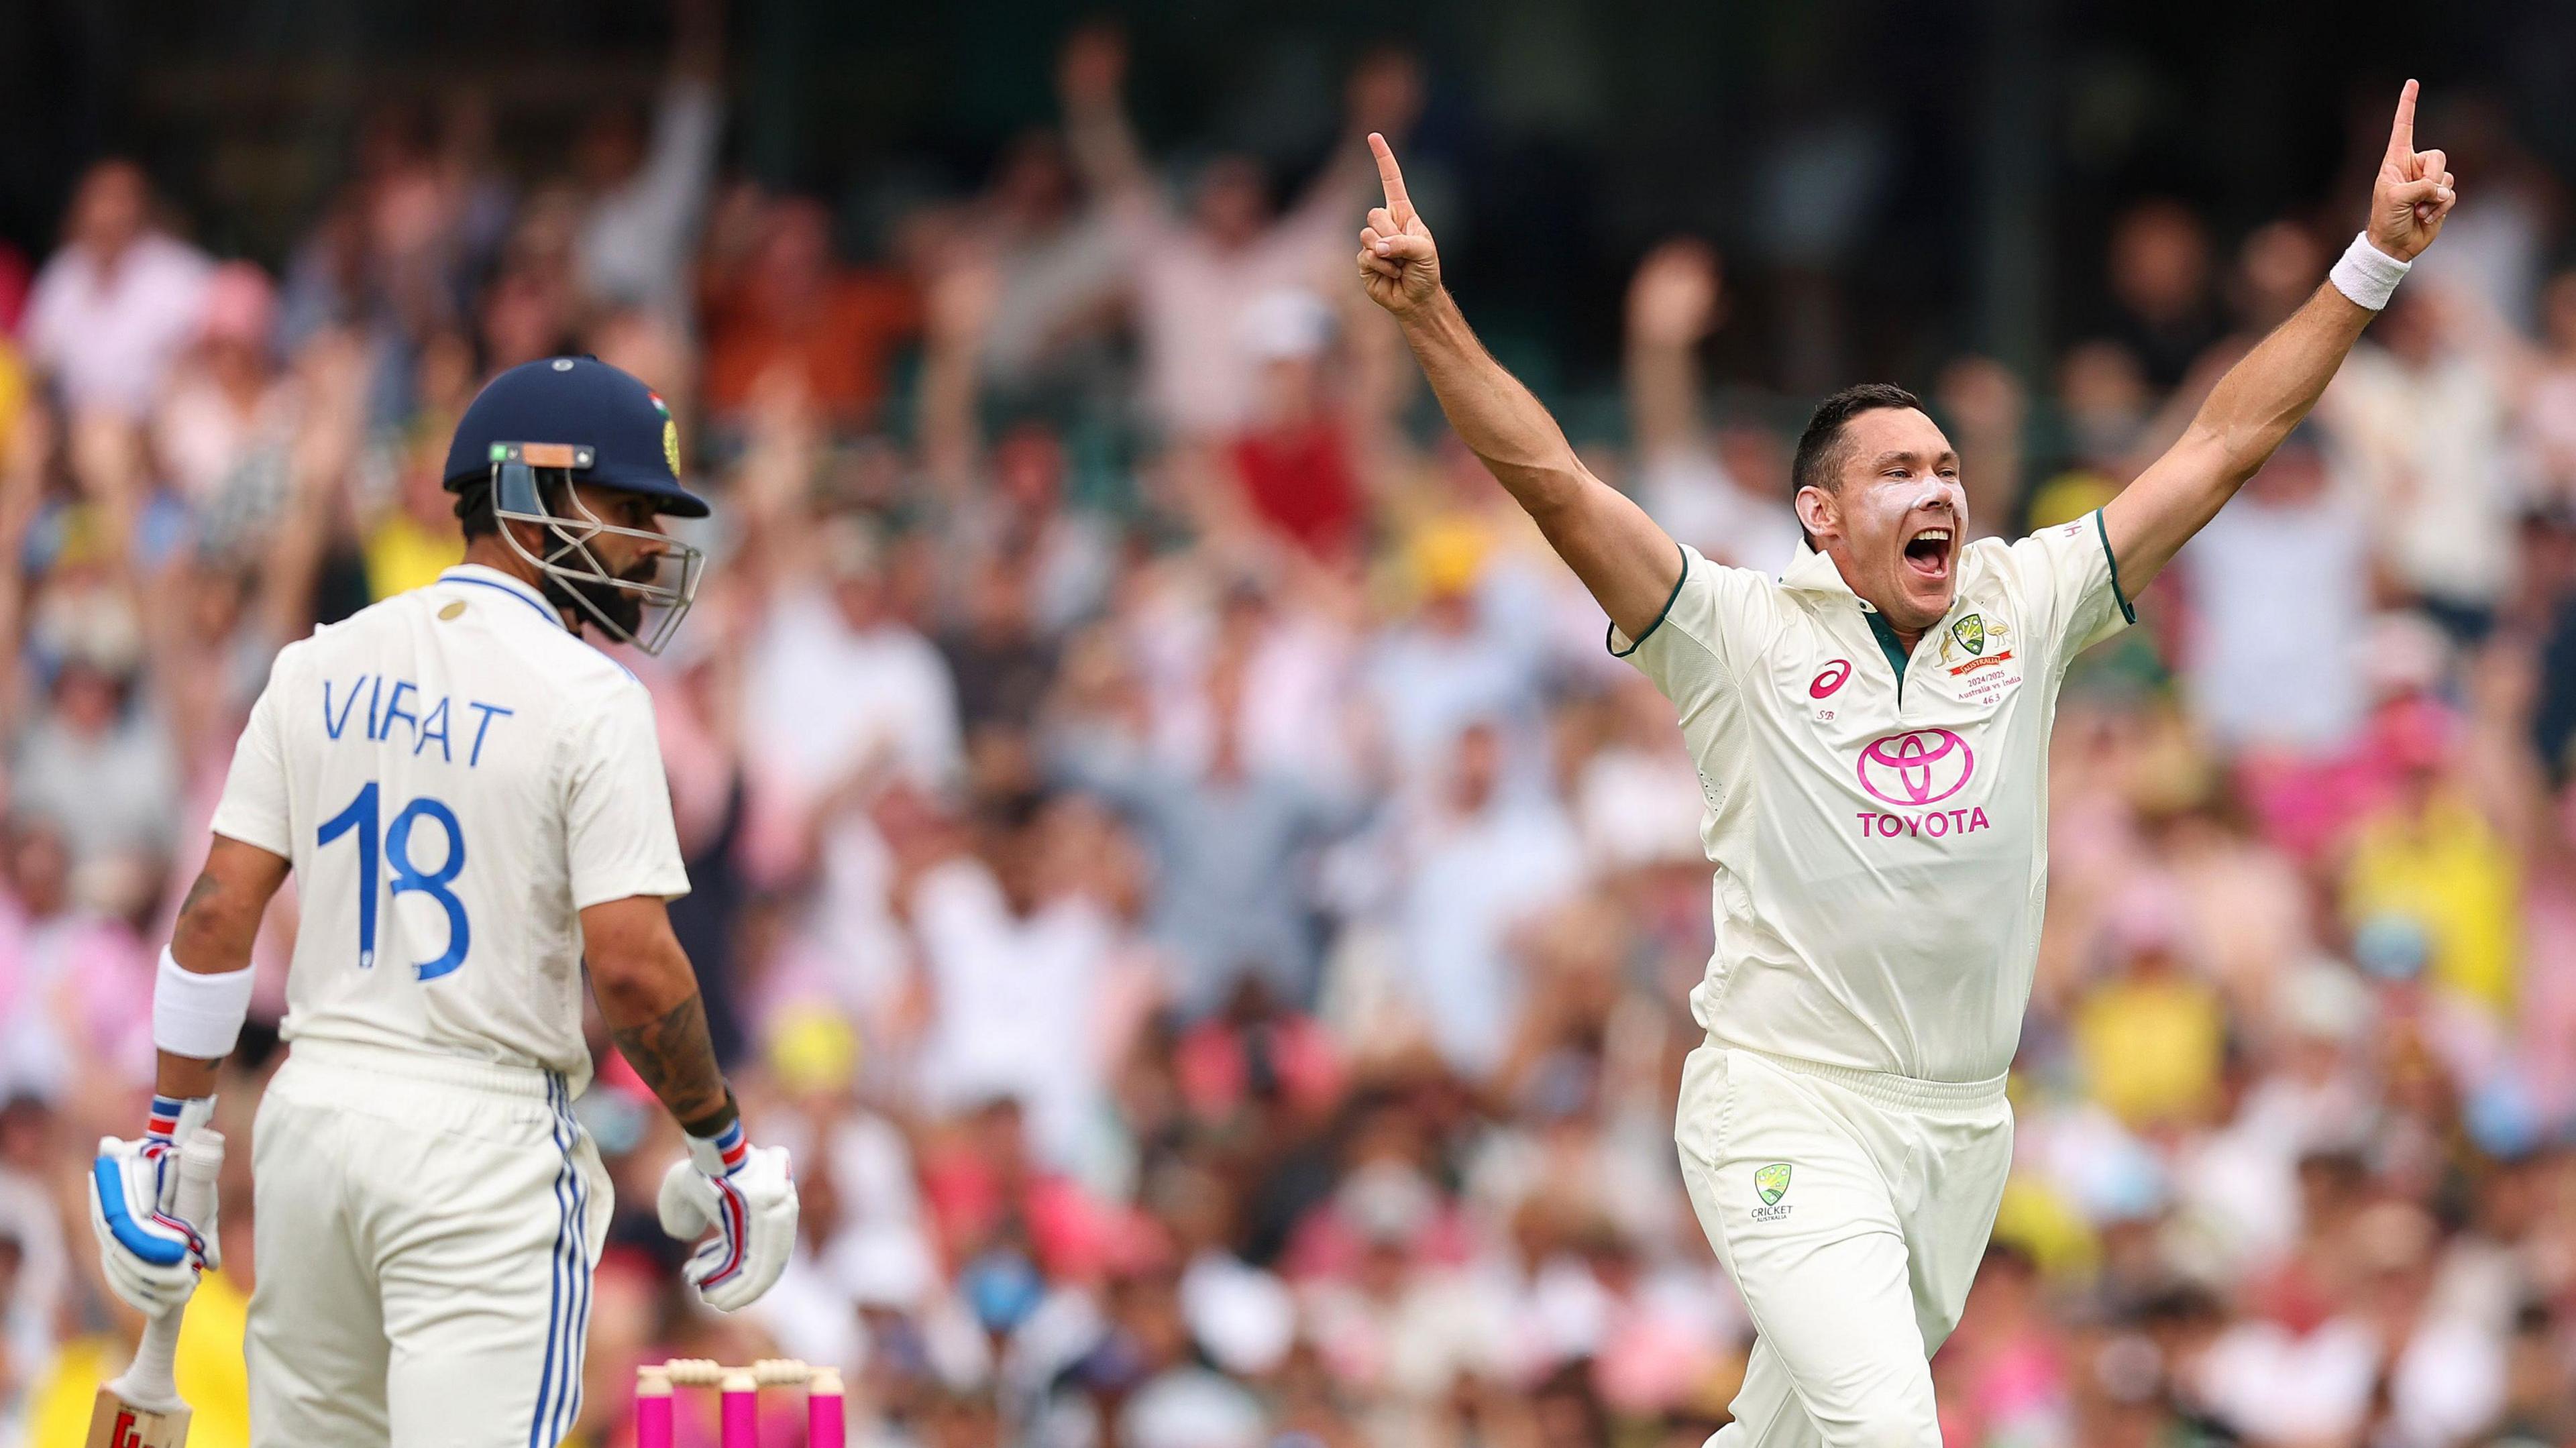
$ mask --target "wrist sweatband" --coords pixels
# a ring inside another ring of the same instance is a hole
[[[205,974],[184,970],[166,947],[160,956],[153,1001],[153,1039],[157,1049],[190,1059],[219,1060],[233,1052],[246,1016],[253,989],[254,966],[227,973]]]
[[[165,1147],[176,1146],[184,1135],[190,1134],[212,1115],[216,1097],[179,1098],[155,1093],[151,1100],[144,1140]]]
[[[145,1136],[147,1140],[168,1144],[175,1140],[180,1117],[185,1108],[185,1099],[156,1094],[152,1099]]]
[[[2373,311],[2384,309],[2398,284],[2411,268],[2411,263],[2391,257],[2370,242],[2366,233],[2358,234],[2331,271],[2329,279],[2336,289],[2357,305]]]
[[[741,1122],[737,1119],[712,1136],[693,1136],[690,1145],[692,1159],[702,1172],[715,1177],[731,1176],[742,1167],[747,1157],[748,1148],[747,1137]]]
[[[738,1126],[740,1114],[736,1099],[728,1086],[722,1105],[716,1110],[698,1119],[680,1122],[685,1133],[691,1137],[703,1140],[713,1140],[723,1135],[730,1129]]]

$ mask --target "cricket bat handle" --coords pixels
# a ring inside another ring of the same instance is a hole
[[[185,1303],[147,1322],[130,1368],[107,1387],[136,1408],[165,1411],[182,1406],[175,1384],[174,1361],[185,1309]],[[179,1150],[178,1176],[173,1213],[194,1225],[209,1221],[225,1149],[224,1136],[209,1127],[200,1127]]]

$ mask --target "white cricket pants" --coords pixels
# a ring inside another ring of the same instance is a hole
[[[1731,1423],[1708,1440],[1712,1448],[1942,1448],[1928,1359],[1955,1327],[1985,1250],[2011,1162],[2012,1120],[2002,1078],[1954,1085],[1792,1061],[1710,1042],[1694,1050],[1685,1065],[1675,1129],[1681,1167],[1702,1228],[1745,1299],[1757,1336]]]
[[[273,1079],[256,1115],[254,1147],[256,1286],[249,1308],[246,1351],[254,1448],[524,1448],[557,1443],[577,1418],[591,1277],[610,1219],[610,1187],[591,1140],[573,1119],[564,1079],[557,1073],[319,1041],[299,1041]]]

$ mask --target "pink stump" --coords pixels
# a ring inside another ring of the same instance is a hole
[[[642,1392],[635,1400],[636,1427],[635,1448],[672,1448],[674,1437],[673,1399],[666,1384],[660,1393]]]
[[[757,1416],[758,1395],[756,1386],[747,1374],[728,1375],[720,1394],[720,1448],[757,1448],[758,1439]]]
[[[826,1369],[817,1371],[809,1381],[808,1416],[808,1448],[843,1448],[847,1441],[842,1385],[839,1373]]]

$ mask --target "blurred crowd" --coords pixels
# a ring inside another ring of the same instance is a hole
[[[355,140],[355,167],[280,267],[208,255],[135,163],[102,159],[79,182],[53,250],[0,273],[0,1445],[72,1445],[137,1326],[98,1279],[80,1192],[93,1141],[136,1131],[149,1088],[151,965],[197,861],[234,736],[281,643],[431,577],[462,553],[438,467],[479,379],[530,357],[590,351],[671,399],[714,560],[696,612],[664,656],[626,658],[653,690],[693,891],[673,907],[756,1139],[790,1147],[804,1199],[802,1248],[774,1293],[737,1319],[695,1307],[649,1206],[677,1134],[592,1022],[601,1070],[578,1109],[618,1182],[576,1438],[626,1443],[633,1365],[668,1354],[841,1363],[869,1448],[1683,1448],[1723,1423],[1751,1330],[1685,1204],[1669,1128],[1711,929],[1698,790],[1667,703],[1603,649],[1601,614],[1429,408],[1400,341],[1350,285],[1352,239],[1373,178],[1356,138],[1292,193],[1250,157],[1150,152],[1129,123],[1119,37],[1080,30],[1062,48],[1058,122],[1008,146],[980,190],[910,206],[861,246],[833,205],[725,173],[721,58],[705,12],[689,6],[659,100],[588,120],[558,174],[521,175],[474,103],[384,107]],[[2439,1448],[2576,1444],[2576,298],[2563,186],[2471,105],[2445,134],[2465,203],[2305,426],[2141,602],[2141,624],[2076,665],[2056,728],[2048,931],[2017,1071],[2017,1168],[1976,1291],[1934,1370],[1956,1448]],[[2178,201],[2142,197],[2113,219],[2097,295],[2043,377],[1963,354],[1917,383],[1963,452],[1977,531],[2009,537],[2095,508],[2171,439],[2218,371],[2312,290],[2358,217],[2359,189],[2230,237]],[[1731,298],[1721,257],[1687,237],[1648,251],[1627,290],[1619,435],[1584,444],[1593,464],[1711,558],[1776,572],[1796,544],[1785,466],[1800,400],[1716,393],[1700,365]],[[203,1448],[243,1442],[239,1321],[256,1262],[243,1149],[183,1363]],[[218,1117],[239,1142],[273,1066],[292,901],[262,939],[262,994]],[[1404,137],[1422,102],[1417,62],[1389,49],[1351,68],[1347,130]],[[683,1442],[713,1444],[712,1404],[684,1409]]]

